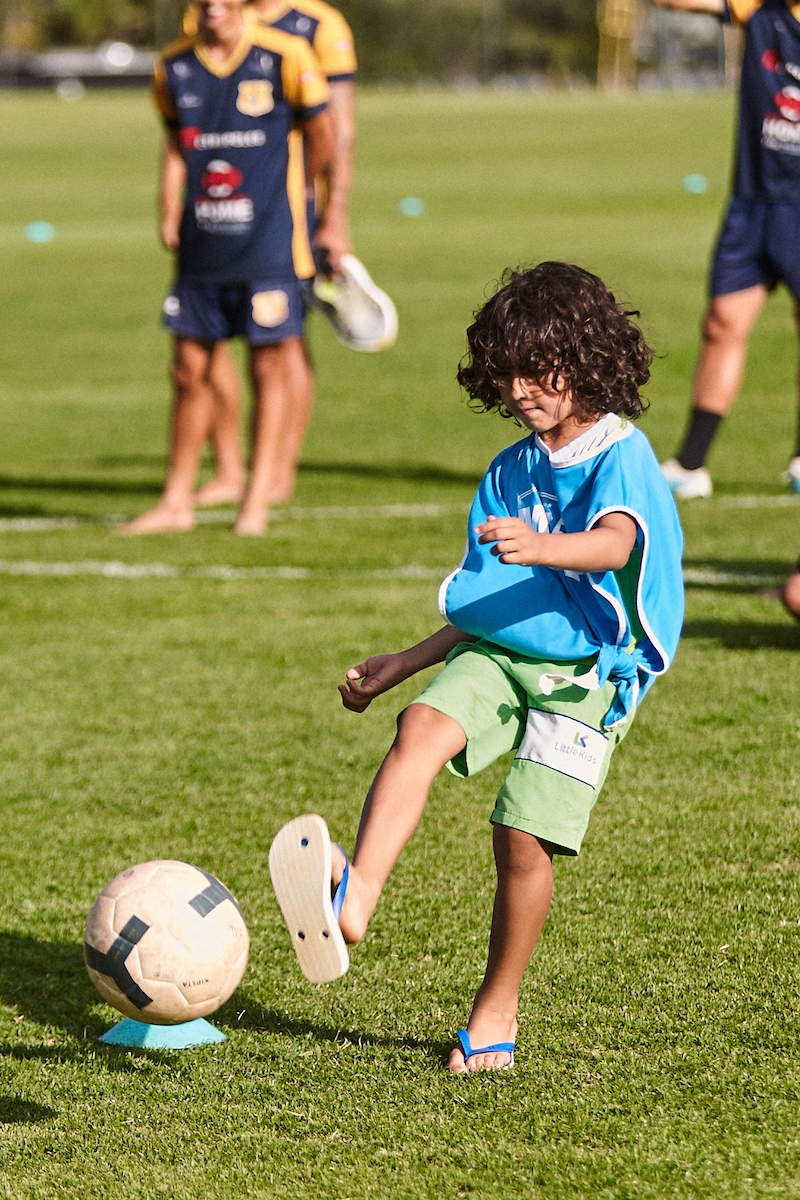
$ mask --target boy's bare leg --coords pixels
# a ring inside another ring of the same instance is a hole
[[[712,298],[704,319],[702,346],[694,380],[693,407],[724,416],[730,411],[741,387],[745,366],[749,336],[767,297],[767,289],[762,284],[750,288]]]
[[[209,435],[214,447],[215,475],[199,489],[195,497],[196,507],[241,503],[245,492],[246,470],[241,444],[239,421],[241,406],[241,390],[238,372],[228,344],[220,340],[214,347],[211,358],[210,379],[214,400]]]
[[[487,967],[484,979],[476,995],[467,1028],[472,1046],[483,1046],[515,1040],[517,1029],[516,1017],[520,985],[548,913],[552,894],[552,845],[522,831],[500,825],[494,825],[494,848],[498,879],[494,906]],[[449,1066],[454,1073],[497,1068],[507,1065],[510,1057],[506,1051],[472,1056],[466,1064],[460,1045],[451,1052]]]
[[[119,527],[118,532],[127,535],[188,531],[195,527],[194,506],[194,491],[203,443],[208,430],[213,400],[208,378],[212,345],[176,336],[172,371],[175,393],[171,430],[169,467],[163,493],[156,506],[132,521]]]
[[[269,505],[274,481],[279,472],[279,464],[284,452],[284,436],[291,402],[290,375],[287,364],[291,356],[293,343],[299,342],[301,338],[295,336],[275,345],[250,347],[250,364],[254,395],[254,404],[252,428],[252,459],[250,480],[235,528],[235,533],[246,536],[261,536],[266,532]]]
[[[464,732],[455,720],[426,705],[413,704],[400,715],[396,737],[370,788],[363,810],[345,899],[339,924],[346,941],[354,943],[362,939],[390,872],[416,828],[423,813],[432,781],[447,761],[462,750],[467,742]],[[343,853],[333,846],[333,874],[336,883],[344,871]]]
[[[297,338],[286,343],[286,365],[290,402],[287,410],[282,449],[276,467],[276,473],[270,489],[269,504],[281,504],[290,500],[295,490],[298,463],[313,409],[315,386],[314,376],[305,339]]]

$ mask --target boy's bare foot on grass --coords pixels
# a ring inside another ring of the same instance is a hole
[[[239,516],[234,527],[234,533],[240,536],[259,537],[266,535],[268,524],[268,514],[265,512],[253,513],[253,514],[242,511]]]
[[[115,532],[123,536],[133,536],[162,533],[192,531],[196,525],[196,520],[192,509],[179,509],[160,504],[131,521],[115,527]]]
[[[194,496],[194,503],[196,507],[211,507],[231,504],[238,505],[242,502],[245,492],[245,483],[244,478],[238,483],[214,477],[201,487]]]
[[[499,1043],[515,1042],[518,1028],[517,1017],[481,1007],[476,1004],[467,1026],[470,1041],[473,1048],[495,1045]],[[500,1069],[510,1066],[511,1054],[507,1051],[496,1051],[485,1054],[473,1054],[466,1062],[461,1046],[457,1045],[450,1053],[448,1065],[451,1072],[456,1074]]]

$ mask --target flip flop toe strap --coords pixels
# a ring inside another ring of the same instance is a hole
[[[479,1054],[499,1052],[505,1052],[511,1054],[511,1063],[507,1064],[510,1066],[513,1061],[515,1046],[515,1042],[503,1042],[477,1048],[472,1047],[469,1035],[466,1028],[462,1028],[457,1031],[457,1037],[461,1046],[464,1057],[465,1063],[472,1057]]]
[[[333,896],[332,901],[332,907],[334,916],[338,921],[343,905],[345,898],[349,877],[350,864],[346,854],[341,846],[337,845],[344,855],[345,859],[345,865],[344,872]]]

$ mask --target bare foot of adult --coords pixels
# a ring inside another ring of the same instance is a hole
[[[467,1028],[470,1043],[473,1049],[492,1046],[502,1043],[513,1043],[516,1039],[518,1025],[515,1017],[488,1009],[475,1008],[471,1016]],[[449,1070],[455,1074],[508,1068],[512,1060],[512,1053],[507,1050],[473,1054],[467,1060],[460,1044],[451,1051],[448,1062]]]
[[[245,492],[245,480],[237,483],[214,477],[201,487],[194,496],[194,503],[196,507],[211,507],[231,504],[236,506],[242,502]]]
[[[196,525],[194,513],[191,509],[178,509],[162,505],[158,505],[133,520],[115,527],[115,532],[123,536],[133,536],[162,533],[177,532],[188,532],[194,529]]]
[[[351,864],[345,898],[339,918],[339,926],[345,941],[350,944],[357,944],[363,937],[376,902],[368,893],[357,871]],[[337,844],[331,842],[332,870],[332,885],[334,889],[338,886],[344,872],[346,861],[345,854]]]
[[[255,537],[260,537],[266,535],[268,522],[267,517],[267,513],[258,513],[252,514],[242,511],[238,518],[234,527],[234,533],[240,536]]]

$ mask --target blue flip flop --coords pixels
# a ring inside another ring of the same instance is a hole
[[[473,1048],[466,1028],[457,1030],[457,1037],[463,1053],[466,1064],[471,1057],[480,1054],[498,1052],[505,1052],[510,1053],[511,1057],[509,1062],[500,1067],[485,1068],[491,1070],[505,1070],[514,1067],[514,1060],[515,1042],[502,1042],[478,1048]]]

